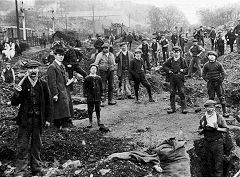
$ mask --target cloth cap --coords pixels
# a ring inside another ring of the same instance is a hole
[[[212,100],[207,100],[204,104],[205,108],[206,107],[213,105],[215,106],[217,104],[216,101]]]
[[[207,55],[210,56],[208,55],[213,55],[217,57],[217,55],[218,57],[217,52],[213,51],[208,51]]]
[[[198,42],[198,40],[197,39],[193,39],[192,43],[193,42]]]
[[[142,49],[141,51],[138,47],[137,49],[135,49],[134,53],[138,53],[138,52],[142,53]]]
[[[100,47],[105,48],[109,48],[111,46],[107,43],[105,43]]]
[[[64,55],[65,53],[64,49],[58,48],[60,49],[56,49],[54,53],[56,55],[57,54]]]
[[[122,42],[118,45],[120,46],[127,45],[127,42]]]
[[[25,64],[26,69],[27,68],[36,68],[42,65],[41,64],[41,63],[35,60],[31,60],[29,61]]]
[[[182,52],[181,47],[177,46],[175,46],[171,49],[176,52],[176,51],[180,51],[181,53],[181,50]]]
[[[98,71],[98,65],[97,65],[93,63],[93,65],[92,63],[89,67],[89,71],[91,68],[91,67],[95,66],[97,69]]]

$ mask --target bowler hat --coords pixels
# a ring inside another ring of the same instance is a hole
[[[177,46],[175,46],[171,49],[176,52],[176,51],[180,51],[181,53],[181,50],[182,52],[181,47]]]
[[[60,48],[56,49],[54,53],[55,55],[57,54],[61,55],[64,55],[65,53],[64,49]]]
[[[217,55],[218,57],[217,52],[213,51],[208,51],[207,55],[213,55],[217,57]]]
[[[100,47],[105,48],[109,48],[111,46],[107,43],[105,43]]]
[[[89,66],[89,71],[91,68],[91,67],[95,66],[97,69],[98,71],[98,65],[97,65],[93,63]]]
[[[215,106],[217,104],[216,101],[212,100],[208,100],[204,103],[204,107],[207,107],[213,105]]]
[[[141,51],[138,47],[137,49],[135,49],[134,53],[142,53],[142,49]]]
[[[35,68],[41,66],[41,63],[35,60],[32,60],[28,61],[25,65],[26,68]]]

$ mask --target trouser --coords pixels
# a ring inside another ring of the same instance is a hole
[[[27,171],[28,167],[29,160],[30,158],[30,163],[31,171],[33,172],[37,172],[41,171],[42,167],[40,155],[40,150],[42,146],[41,137],[41,135],[40,116],[35,116],[31,117],[32,121],[32,125],[30,125],[26,127],[19,126],[18,131],[18,146],[17,144],[18,151],[16,165],[16,174],[20,173],[24,173]],[[29,147],[29,143],[30,145],[30,150]]]
[[[234,43],[232,43],[228,44],[230,45],[230,51],[233,52],[233,47]]]
[[[102,77],[102,81],[103,93],[104,97],[103,101],[107,101],[106,100],[107,86],[108,88],[108,102],[111,102],[113,98],[113,92],[114,76],[114,72],[112,69],[111,71],[109,70],[105,71],[101,70],[99,72],[101,79]]]
[[[162,48],[163,56],[163,60],[165,63],[168,57],[168,48]]]
[[[131,96],[131,87],[129,79],[129,71],[127,70],[122,70],[122,74],[119,78],[118,76],[119,84],[119,88],[117,92],[118,97],[123,99],[124,98],[127,96]]]
[[[174,41],[172,42],[174,47],[175,46],[177,45],[177,41]]]
[[[180,96],[181,103],[181,107],[182,109],[186,109],[185,93],[184,90],[184,82],[183,78],[180,77],[183,77],[179,74],[171,74],[170,79],[170,105],[172,110],[176,110],[175,101],[175,96],[178,91],[179,98]]]
[[[136,100],[139,100],[139,96],[138,94],[140,83],[146,88],[149,96],[149,100],[150,99],[152,98],[151,87],[149,83],[146,79],[144,75],[143,74],[140,78],[134,79],[134,88],[135,92]]]
[[[211,40],[211,50],[214,50],[215,44],[215,39],[211,39],[213,38],[209,39]]]
[[[240,53],[240,37],[239,35],[236,39],[237,47],[237,52]]]
[[[219,139],[211,142],[205,140],[204,142],[205,152],[205,156],[207,163],[206,167],[208,168],[208,172],[207,177],[223,177],[223,154],[224,156],[223,149],[223,139]]]
[[[66,70],[68,73],[69,79],[72,79],[73,77],[73,71],[75,71],[83,76],[83,77],[87,76],[87,73],[78,65],[80,64],[73,64],[75,65],[71,65],[73,66],[69,68],[67,67],[66,66]],[[69,85],[70,91],[73,91],[73,83]]]
[[[202,75],[202,71],[200,63],[200,57],[198,56],[193,56],[191,61],[190,62],[188,74],[188,76],[192,76],[192,71],[195,63],[196,63],[197,69],[199,76],[200,78]]]
[[[224,55],[224,46],[220,46],[217,48],[218,56]]]
[[[146,62],[147,69],[150,69],[151,67],[149,60],[149,55],[147,54],[142,54],[142,58],[144,62],[144,66]]]
[[[154,65],[155,63],[155,66],[157,66],[158,60],[157,55],[157,51],[152,51],[152,61]]]
[[[224,91],[223,86],[221,81],[208,81],[207,83],[208,95],[210,100],[214,100],[215,96],[215,92],[216,93],[221,105],[222,105],[222,109],[223,113],[226,113],[226,103],[224,95]]]
[[[100,101],[89,101],[87,102],[88,110],[89,122],[92,123],[92,117],[94,108],[95,106],[95,110],[98,124],[100,123],[100,109],[101,111],[100,105]]]
[[[185,53],[185,49],[184,45],[181,45],[182,53],[184,54]]]

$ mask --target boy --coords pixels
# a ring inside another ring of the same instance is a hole
[[[30,160],[30,165],[31,171],[33,176],[43,176],[44,174],[42,167],[42,164],[40,156],[40,152],[42,145],[41,138],[41,134],[44,126],[49,126],[51,121],[52,121],[53,105],[49,88],[46,82],[39,78],[38,75],[40,63],[32,60],[26,64],[27,72],[23,78],[15,88],[15,91],[12,97],[11,103],[14,107],[20,105],[20,106],[17,118],[18,132],[18,150],[15,175],[18,177],[23,177],[28,169],[28,163]]]
[[[92,128],[92,122],[93,124],[92,116],[94,108],[95,107],[96,114],[97,118],[97,122],[99,127],[103,126],[103,124],[101,124],[100,117],[100,109],[101,99],[103,95],[102,81],[101,77],[96,74],[98,69],[98,66],[94,64],[91,64],[89,70],[90,68],[90,74],[85,78],[83,86],[84,90],[84,95],[87,99],[88,112],[89,120],[89,126],[86,127],[88,128]]]
[[[193,45],[189,50],[189,52],[192,57],[192,58],[189,65],[189,69],[187,77],[192,77],[192,72],[194,64],[196,63],[199,76],[199,78],[202,78],[202,73],[200,60],[202,59],[200,57],[201,53],[205,51],[206,50],[199,45],[198,44],[198,40],[196,39],[193,40]]]
[[[226,133],[228,128],[225,121],[223,117],[217,113],[216,114],[215,108],[216,102],[212,100],[207,100],[204,105],[206,109],[205,115],[201,118],[199,127],[200,135],[203,133],[205,142],[204,140],[205,155],[207,163],[206,167],[208,168],[208,176],[211,177],[222,177],[223,175],[223,137],[222,133]]]
[[[153,38],[153,42],[151,44],[152,55],[152,59],[153,65],[154,63],[156,67],[158,64],[158,54],[157,56],[159,48],[159,44],[157,43],[156,38]]]
[[[226,104],[224,96],[224,91],[222,83],[225,77],[225,72],[223,67],[222,64],[217,61],[216,62],[217,54],[215,51],[209,51],[207,55],[209,60],[204,66],[203,69],[203,78],[207,83],[208,95],[210,100],[214,100],[215,94],[216,93],[222,106],[223,116],[225,117],[229,117],[229,116],[226,111]]]
[[[129,72],[130,72],[129,76],[129,80],[135,81],[134,82],[134,86],[136,101],[136,103],[140,103],[138,93],[140,82],[146,88],[149,96],[149,102],[155,102],[152,97],[151,88],[150,84],[148,82],[145,77],[145,71],[146,73],[144,62],[142,58],[141,57],[142,52],[140,49],[136,49],[134,53],[135,55],[134,59],[130,61],[130,65]]]
[[[182,112],[183,114],[187,114],[185,97],[184,88],[184,84],[185,78],[184,80],[184,75],[187,71],[187,65],[185,59],[181,57],[181,49],[179,46],[175,46],[174,48],[173,46],[173,53],[174,51],[173,57],[169,58],[165,64],[164,62],[163,68],[168,75],[169,73],[170,85],[170,103],[171,109],[166,112],[169,114],[171,114],[176,112],[175,101],[175,97],[177,90],[178,92],[178,94],[181,100],[181,106]]]
[[[4,68],[1,74],[1,76],[4,82],[11,84],[11,83],[15,83],[15,73],[13,69],[11,68],[11,64],[7,62],[6,64],[6,68]]]

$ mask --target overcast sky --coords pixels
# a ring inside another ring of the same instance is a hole
[[[202,8],[212,8],[221,7],[238,2],[240,3],[240,0],[131,0],[140,3],[151,4],[161,7],[168,5],[174,5],[178,7],[185,15],[191,24],[196,24],[200,21],[199,20],[197,16],[196,11]]]

